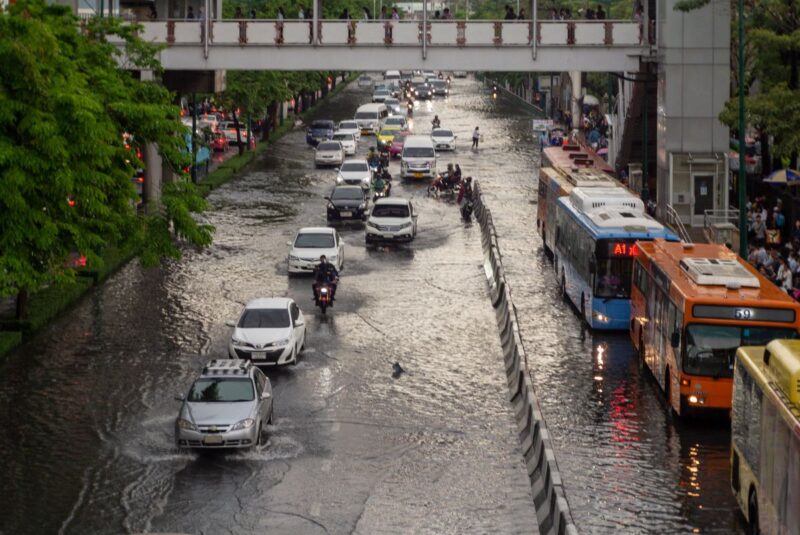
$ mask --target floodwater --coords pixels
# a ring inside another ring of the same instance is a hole
[[[478,225],[461,223],[454,204],[426,197],[425,185],[396,182],[393,194],[411,198],[420,214],[418,238],[410,245],[365,248],[363,228],[344,226],[345,264],[335,306],[324,318],[312,307],[310,279],[286,277],[287,244],[299,227],[325,225],[325,196],[334,183],[334,170],[315,170],[302,130],[295,130],[281,141],[243,177],[212,193],[207,218],[218,229],[214,245],[202,252],[187,250],[183,259],[152,271],[131,263],[5,361],[0,372],[0,472],[4,482],[0,511],[0,534],[95,534],[154,531],[208,534],[291,533],[537,533],[536,518],[508,397],[493,311],[487,297]],[[236,318],[245,302],[260,296],[291,296],[304,308],[309,338],[297,366],[267,371],[274,385],[275,424],[268,429],[268,443],[251,451],[202,454],[177,450],[173,442],[173,423],[179,407],[173,396],[186,391],[205,361],[225,355],[230,332],[224,321]],[[350,87],[318,110],[318,117],[349,118],[370,94]],[[422,133],[434,109],[461,110],[438,100],[419,109]],[[483,106],[480,95],[472,95],[463,102]],[[494,111],[468,110],[476,120]],[[393,378],[393,363],[400,363],[405,372]],[[463,91],[474,92],[473,82],[463,82]]]

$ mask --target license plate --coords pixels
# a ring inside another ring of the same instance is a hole
[[[252,352],[251,354],[251,358],[254,359],[265,359],[266,357],[266,352]]]
[[[421,172],[415,172],[414,175],[416,178],[420,178],[423,177],[423,173]]]
[[[350,217],[352,216],[352,212],[350,211],[343,211],[341,212],[340,213],[341,217]]]
[[[220,435],[212,435],[204,438],[204,443],[208,445],[215,445],[222,444],[224,441],[222,436]]]

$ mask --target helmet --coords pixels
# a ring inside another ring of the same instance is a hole
[[[374,151],[376,150],[374,146],[371,146],[369,149],[369,151]]]

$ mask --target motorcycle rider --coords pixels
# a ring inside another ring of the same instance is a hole
[[[379,158],[374,146],[371,146],[368,151],[367,158],[368,165],[371,167],[376,167],[379,163]]]
[[[407,115],[411,116],[413,115],[414,103],[410,96],[407,102]]]
[[[461,209],[462,217],[465,213],[465,209],[467,205],[473,201],[473,196],[472,177],[466,177],[463,185],[459,192],[458,196],[457,201]]]
[[[434,129],[439,128],[441,124],[437,114],[435,115],[432,121],[432,126]]]
[[[374,184],[375,197],[377,198],[380,193],[386,194],[386,182],[383,177],[384,170],[380,169],[376,174]]]
[[[312,285],[313,297],[315,303],[318,299],[318,287],[322,284],[327,284],[331,289],[331,301],[335,300],[335,296],[337,284],[339,278],[338,273],[334,265],[328,262],[326,256],[322,255],[320,258],[320,263],[314,268],[314,275],[315,281]]]

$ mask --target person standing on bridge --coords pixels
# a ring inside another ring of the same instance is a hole
[[[392,20],[397,21],[401,20],[400,19],[399,13],[396,7],[393,7],[391,16]]]
[[[507,4],[505,7],[505,20],[516,20],[516,16],[511,6]]]
[[[476,126],[472,134],[472,149],[477,151],[480,138],[481,137],[478,126]]]
[[[387,8],[384,4],[384,6],[382,6],[380,11],[379,18],[381,20],[387,20],[389,17],[387,12]]]
[[[606,14],[602,7],[602,5],[598,5],[595,15],[597,20],[605,20],[606,18]]]
[[[524,8],[520,8],[520,10],[517,17],[517,20],[526,20],[527,18],[527,16]]]

